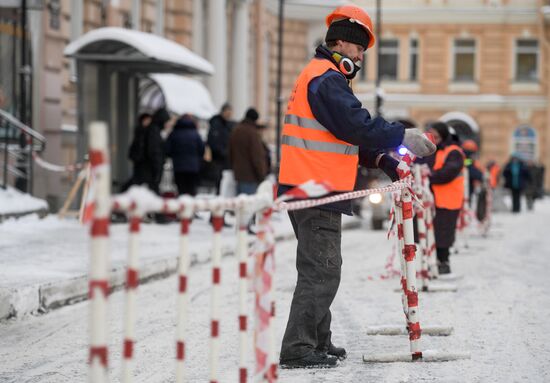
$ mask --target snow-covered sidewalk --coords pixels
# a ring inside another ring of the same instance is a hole
[[[22,216],[30,213],[37,212],[44,215],[48,212],[48,205],[45,200],[39,199],[8,186],[6,189],[0,188],[0,223],[4,218]]]
[[[59,219],[53,215],[43,219],[31,216],[8,220],[0,224],[0,319],[43,311],[86,298],[88,289],[87,275],[90,255],[89,227],[80,225],[75,219]],[[140,277],[147,279],[163,277],[174,272],[176,267],[179,242],[179,224],[175,222],[167,225],[143,224],[140,251]],[[123,285],[127,258],[128,224],[112,224],[110,231],[111,236],[110,253],[112,269],[110,285],[115,287]],[[212,232],[206,214],[202,219],[195,219],[191,227],[190,248],[193,264],[208,261]],[[292,237],[293,233],[290,223],[285,213],[274,215],[273,223],[278,239]],[[223,228],[223,254],[232,254],[235,248],[236,240],[233,228]],[[351,217],[346,217],[344,221],[348,225],[358,224],[358,219]]]
[[[280,381],[294,383],[319,382],[496,382],[518,382],[541,383],[550,381],[550,279],[547,272],[550,267],[550,239],[546,223],[550,221],[550,199],[536,205],[536,211],[514,215],[507,213],[496,215],[488,238],[471,237],[469,249],[451,257],[454,272],[463,275],[456,293],[421,293],[420,298],[420,325],[440,324],[454,326],[455,332],[449,337],[422,337],[422,349],[432,349],[471,352],[471,360],[440,363],[403,363],[366,365],[361,360],[363,353],[383,353],[409,350],[408,337],[366,336],[366,328],[371,325],[404,323],[400,294],[393,292],[399,280],[381,280],[375,277],[384,272],[384,264],[392,246],[383,233],[362,229],[348,230],[343,233],[343,274],[340,290],[333,305],[333,343],[347,348],[350,356],[339,368],[328,370],[280,370]],[[86,301],[51,312],[47,315],[4,322],[0,326],[0,381],[6,383],[25,382],[62,383],[86,380],[88,305]],[[176,277],[171,277],[139,287],[135,382],[174,382],[175,328]],[[208,381],[208,358],[210,265],[200,263],[191,270],[189,282],[190,318],[187,326],[188,346],[186,353],[188,382]],[[222,263],[222,301],[220,382],[236,382],[238,374],[237,265],[235,257],[225,257]],[[277,243],[276,256],[277,267],[276,288],[277,309],[276,334],[278,345],[283,334],[296,277],[295,265],[295,240]],[[112,381],[119,380],[122,343],[123,291],[111,295],[110,303],[111,333],[109,361]],[[159,232],[151,231],[160,242],[167,241]],[[250,361],[252,366],[252,336],[250,336]],[[56,254],[50,253],[43,256],[53,258]],[[63,238],[57,242],[63,248]]]

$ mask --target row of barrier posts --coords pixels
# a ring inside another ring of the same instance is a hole
[[[371,326],[367,328],[367,335],[409,335],[410,353],[376,354],[363,356],[363,361],[367,363],[424,361],[429,362],[436,362],[456,360],[470,358],[469,353],[431,350],[423,352],[420,344],[421,334],[436,336],[449,336],[453,331],[452,327],[439,325],[433,326],[420,326],[419,319],[419,292],[456,291],[456,287],[452,285],[435,285],[430,282],[442,278],[438,274],[435,250],[435,239],[433,229],[433,196],[429,188],[428,176],[429,172],[426,165],[412,165],[412,159],[407,155],[403,158],[412,168],[412,173],[408,180],[411,186],[400,193],[393,193],[393,199],[392,216],[395,221],[390,223],[390,231],[395,228],[398,254],[400,260],[401,272],[400,288],[405,321],[404,325],[383,325]],[[419,247],[418,258],[414,238],[413,219],[416,215]],[[417,203],[413,208],[413,199]],[[419,282],[417,288],[417,277]]]
[[[108,242],[111,211],[127,212],[129,216],[129,241],[126,286],[122,373],[122,382],[132,382],[134,359],[136,302],[136,290],[139,279],[139,237],[141,220],[146,213],[157,212],[176,214],[180,222],[180,240],[178,262],[178,286],[176,340],[176,382],[184,382],[185,342],[185,329],[188,300],[187,292],[188,272],[190,264],[188,235],[192,217],[198,211],[210,211],[213,216],[211,317],[209,372],[210,382],[218,382],[219,342],[221,261],[221,231],[223,224],[223,211],[228,210],[236,211],[239,228],[237,236],[237,249],[239,281],[239,382],[247,382],[248,371],[246,366],[248,317],[246,304],[247,280],[248,238],[247,224],[254,213],[260,212],[258,223],[258,241],[255,246],[256,274],[256,327],[255,331],[257,366],[254,374],[263,375],[267,381],[274,382],[277,375],[272,321],[275,308],[272,294],[274,265],[273,254],[274,235],[269,222],[273,200],[273,189],[270,183],[263,184],[255,196],[241,196],[231,199],[218,199],[200,200],[186,196],[170,200],[163,200],[144,188],[135,187],[125,194],[111,197],[110,190],[110,175],[106,124],[96,122],[90,125],[90,159],[93,184],[89,204],[93,205],[93,215],[91,223],[91,260],[89,284],[90,310],[90,333],[89,376],[91,382],[108,382],[107,316],[109,256]]]
[[[274,258],[274,233],[270,223],[271,211],[297,210],[378,193],[394,193],[394,213],[397,231],[397,243],[401,267],[401,288],[405,325],[388,329],[378,325],[378,333],[389,335],[409,334],[410,351],[404,354],[363,356],[365,362],[422,361],[456,360],[470,356],[462,353],[423,352],[420,344],[421,334],[447,335],[452,331],[445,327],[420,327],[418,308],[417,267],[418,261],[421,291],[435,291],[428,282],[437,277],[431,208],[433,203],[427,180],[427,172],[415,168],[415,176],[381,188],[362,190],[315,199],[308,198],[323,196],[331,191],[327,185],[311,181],[288,193],[287,198],[304,198],[298,201],[286,202],[284,197],[273,201],[273,185],[268,182],[261,184],[256,195],[226,199],[220,198],[200,199],[183,196],[177,199],[164,200],[142,188],[133,188],[125,194],[111,197],[109,161],[107,139],[107,125],[96,121],[90,125],[90,158],[92,183],[89,202],[94,212],[91,224],[91,262],[89,286],[90,308],[90,382],[108,382],[107,316],[108,280],[109,261],[108,256],[109,226],[111,211],[116,210],[129,213],[130,225],[123,350],[122,382],[132,382],[135,337],[136,290],[139,279],[138,261],[140,222],[146,213],[159,212],[177,215],[181,225],[178,264],[178,285],[176,342],[176,382],[183,382],[186,351],[185,329],[188,302],[187,289],[190,261],[188,236],[192,218],[196,211],[211,211],[213,218],[211,318],[209,372],[210,382],[218,382],[221,261],[221,241],[220,234],[223,224],[223,211],[230,210],[236,211],[238,225],[237,250],[239,281],[239,383],[247,382],[248,370],[246,366],[248,317],[246,303],[248,242],[247,223],[255,213],[259,231],[253,250],[256,262],[254,283],[255,299],[255,343],[256,367],[253,376],[273,383],[278,378],[273,325],[275,306],[273,294]],[[413,230],[414,198],[420,203],[416,213],[421,222],[421,258],[417,261]]]

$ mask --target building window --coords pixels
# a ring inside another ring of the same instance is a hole
[[[475,56],[476,44],[474,39],[462,39],[460,40],[455,40],[454,45],[454,81],[461,82],[469,82],[474,81],[475,65]]]
[[[537,40],[516,40],[516,70],[515,77],[516,81],[527,82],[534,82],[538,81],[538,56],[539,52]]]
[[[383,80],[397,80],[398,66],[399,42],[395,39],[390,40],[382,40],[380,47],[380,63],[379,61],[380,69],[379,67],[380,78]]]
[[[418,79],[417,75],[418,65],[418,40],[416,39],[411,39],[410,42],[410,63],[409,80],[412,81],[417,81]]]

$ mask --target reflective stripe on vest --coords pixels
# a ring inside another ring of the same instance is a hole
[[[284,135],[282,138],[282,144],[284,144],[304,149],[330,153],[334,153],[350,155],[357,155],[359,150],[358,151],[358,147],[354,146],[344,145],[336,143],[331,143],[311,140],[307,140],[300,138]]]
[[[462,171],[455,179],[445,184],[433,184],[432,189],[434,193],[435,203],[436,207],[453,210],[462,209],[464,198],[464,177]],[[449,153],[454,150],[458,150],[464,159],[464,154],[458,145],[450,145],[441,150],[437,150],[435,162],[433,169],[438,170],[444,166],[446,159]]]
[[[308,118],[300,117],[295,115],[287,114],[285,117],[285,124],[290,124],[298,126],[305,128],[328,132],[328,130],[316,120]]]
[[[279,176],[279,183],[289,185],[297,185],[311,180],[324,181],[330,184],[335,191],[349,191],[354,189],[358,163],[358,147],[338,139],[313,116],[307,97],[309,84],[311,80],[322,75],[329,70],[338,70],[332,62],[322,59],[313,59],[302,72],[296,81],[294,89],[289,101],[284,121],[281,150],[281,160]]]

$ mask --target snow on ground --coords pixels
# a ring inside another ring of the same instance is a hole
[[[548,270],[550,266],[549,238],[546,224],[550,219],[550,199],[536,205],[536,211],[513,215],[506,213],[497,215],[488,239],[472,235],[469,249],[451,257],[454,272],[465,276],[457,282],[459,289],[453,293],[421,293],[420,298],[420,325],[452,325],[456,331],[449,337],[422,337],[422,348],[452,351],[469,351],[473,357],[469,360],[440,363],[363,364],[361,355],[409,351],[408,337],[366,336],[366,328],[371,325],[399,324],[404,322],[399,293],[394,292],[398,280],[377,280],[392,247],[383,233],[364,229],[348,230],[343,233],[343,275],[339,293],[333,305],[333,342],[347,348],[350,357],[337,368],[329,370],[280,370],[280,381],[293,383],[320,382],[550,382],[550,307]],[[53,382],[58,383],[82,381],[86,380],[88,302],[82,302],[44,315],[0,323],[0,382]],[[139,287],[136,357],[136,382],[174,382],[176,277],[172,277]],[[211,270],[209,264],[200,264],[191,270],[189,285],[191,300],[188,327],[188,382],[208,381],[209,290]],[[222,266],[222,302],[220,382],[237,382],[237,329],[237,267],[235,257],[225,257]],[[276,287],[277,306],[276,335],[278,345],[285,327],[296,276],[294,265],[295,240],[278,243],[276,254],[277,268]],[[119,380],[122,330],[123,292],[112,293],[110,303],[111,335],[110,360],[112,382]],[[159,231],[154,234],[168,237],[174,234]],[[168,246],[164,237],[157,248]]]
[[[45,200],[39,199],[8,186],[7,189],[0,188],[0,215],[7,214],[14,214],[42,210],[47,210],[48,206]]]
[[[16,287],[40,284],[78,277],[88,273],[89,251],[90,245],[89,228],[80,224],[74,219],[60,219],[56,216],[52,215],[40,220],[37,216],[30,216],[8,220],[0,225],[0,287]],[[140,253],[139,257],[141,265],[165,259],[176,259],[178,252],[180,227],[176,222],[167,225],[141,224]],[[127,260],[128,224],[112,224],[110,228],[110,258],[112,268],[125,266]],[[208,216],[204,214],[203,219],[196,219],[191,227],[192,240],[190,247],[191,254],[208,258],[209,241],[212,230],[208,222]],[[277,216],[276,221],[277,234],[292,234],[292,228],[288,219]],[[222,235],[226,248],[235,247],[234,229],[224,228]]]

